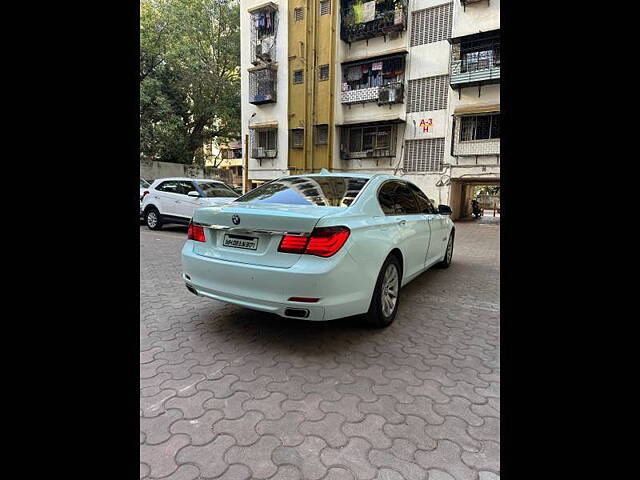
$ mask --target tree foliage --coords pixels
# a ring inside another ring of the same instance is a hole
[[[240,124],[240,50],[239,5],[236,0],[140,0],[140,151],[143,158],[191,164],[203,164],[202,144],[214,140],[220,143],[239,136]]]

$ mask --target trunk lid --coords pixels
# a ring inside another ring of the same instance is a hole
[[[281,252],[277,251],[284,232],[295,233],[310,233],[321,218],[342,211],[342,208],[307,205],[244,203],[233,203],[221,206],[201,208],[196,210],[192,222],[212,227],[205,229],[206,242],[194,242],[194,253],[211,258],[234,262],[283,268],[289,268],[297,262],[301,255]],[[239,223],[234,223],[234,218]]]

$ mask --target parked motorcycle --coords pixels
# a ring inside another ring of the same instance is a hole
[[[483,216],[483,209],[481,209],[479,204],[476,200],[472,200],[472,213],[476,220],[477,219]]]

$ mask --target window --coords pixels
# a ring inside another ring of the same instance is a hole
[[[170,193],[178,193],[178,182],[176,181],[167,181],[162,183],[155,189],[157,190]]]
[[[240,196],[225,184],[220,182],[198,182],[198,185],[204,193],[205,197],[216,198],[235,198]]]
[[[368,154],[365,156],[382,157],[395,155],[395,139],[396,131],[394,125],[375,126],[357,127],[346,130],[343,134],[348,136],[348,141],[346,145],[348,149],[347,154],[364,153]]]
[[[408,85],[408,90],[407,113],[416,112],[423,112],[446,109],[448,103],[449,83],[449,79],[448,75],[436,76],[413,80],[409,80]]]
[[[405,172],[437,172],[442,171],[442,165],[444,157],[444,138],[434,138],[430,139],[406,140],[405,148],[404,169]]]
[[[322,65],[320,66],[319,75],[319,80],[321,81],[328,80],[329,78],[329,65]]]
[[[291,130],[292,136],[292,144],[292,148],[303,148],[304,144],[304,129],[293,129]]]
[[[446,40],[451,37],[452,15],[453,11],[452,2],[437,6],[412,12],[411,42],[410,46],[414,46]]]
[[[395,203],[394,196],[395,182],[386,182],[382,187],[379,192],[378,199],[381,207],[385,215],[395,215]]]
[[[294,18],[295,22],[297,22],[302,21],[304,17],[303,8],[299,7],[294,9]]]
[[[433,205],[426,195],[416,186],[410,183],[409,182],[409,187],[415,196],[418,204],[418,208],[420,213],[425,214],[434,214],[436,213],[435,209]]]
[[[187,194],[191,191],[197,191],[197,189],[192,182],[188,181],[179,181],[177,187],[177,193],[184,195],[189,195]]]
[[[293,83],[296,84],[302,84],[304,81],[304,71],[302,70],[297,70],[295,71],[294,72],[294,76]]]
[[[300,205],[310,205],[340,207],[348,207],[356,196],[368,182],[368,178],[333,176],[317,176],[299,177],[286,177],[270,182],[259,187],[237,200],[238,202],[257,203],[274,203]]]
[[[265,149],[270,150],[276,149],[276,130],[260,130],[258,133],[258,146]]]
[[[460,142],[477,140],[500,139],[500,114],[493,114],[491,115],[487,115],[469,116],[461,117],[460,136]]]
[[[398,182],[398,185],[395,191],[396,207],[396,214],[401,215],[417,214],[420,213],[414,196],[408,186],[405,182]]]
[[[330,0],[320,0],[320,16],[329,15],[331,11],[331,5]]]
[[[378,197],[380,205],[385,215],[405,215],[421,213],[416,202],[414,195],[406,182],[393,181],[385,182],[379,192]]]
[[[316,125],[316,134],[315,136],[317,145],[324,145],[328,144],[328,125],[324,124],[322,125]]]

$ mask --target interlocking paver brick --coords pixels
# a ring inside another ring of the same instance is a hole
[[[345,467],[354,473],[358,479],[365,480],[374,478],[376,473],[376,469],[371,463],[368,458],[368,454],[372,447],[370,443],[360,437],[356,437],[350,439],[347,445],[341,448],[335,449],[330,448],[324,449],[321,453],[321,461],[328,467]]]
[[[346,421],[345,416],[337,413],[328,413],[320,421],[305,421],[300,424],[299,429],[300,432],[305,435],[314,435],[324,440],[332,447],[338,447],[346,445],[348,439],[340,428]]]
[[[358,436],[368,440],[375,449],[389,449],[392,445],[392,440],[384,434],[383,427],[386,421],[383,417],[373,414],[369,414],[360,422],[347,422],[342,425],[342,432],[350,437]]]
[[[481,444],[478,440],[470,436],[467,432],[468,424],[463,420],[457,417],[450,416],[445,418],[445,422],[440,425],[427,425],[425,431],[430,437],[437,440],[449,440],[454,442],[464,450],[475,452],[480,450]]]
[[[407,415],[404,422],[397,424],[385,424],[384,429],[385,433],[391,438],[397,438],[409,440],[419,448],[423,450],[431,450],[436,447],[436,443],[434,439],[428,436],[425,430],[427,424],[422,418],[411,415]]]
[[[176,461],[180,464],[197,464],[202,476],[207,477],[215,477],[220,475],[227,469],[228,465],[224,460],[224,455],[235,443],[235,439],[229,435],[219,435],[213,441],[201,446],[189,445],[181,449],[176,456]],[[178,435],[175,437],[184,437],[184,435]]]
[[[250,394],[243,392],[236,392],[229,397],[221,398],[211,398],[204,402],[203,408],[208,409],[216,409],[222,411],[226,420],[233,420],[241,417],[248,411],[243,406],[243,402],[251,398]]]
[[[150,480],[259,479],[337,480],[342,479],[499,480],[500,387],[499,226],[457,222],[455,259],[449,270],[430,270],[403,288],[397,321],[385,330],[366,329],[353,319],[320,323],[289,320],[192,295],[184,288],[179,256],[187,228],[167,226],[160,234],[141,227],[140,238],[140,476]]]
[[[263,419],[264,415],[260,412],[250,411],[238,419],[232,420],[223,419],[214,424],[213,428],[214,434],[226,434],[232,436],[240,446],[245,446],[250,445],[256,441],[259,436],[255,429],[258,422]]]
[[[326,474],[327,468],[320,460],[320,453],[328,445],[323,439],[314,436],[310,436],[305,439],[303,443],[295,447],[278,447],[273,451],[272,458],[273,462],[279,466],[283,466],[290,465],[296,467],[302,474],[302,478],[306,480],[319,480]]]
[[[279,419],[273,420],[265,419],[259,422],[256,427],[256,431],[260,435],[270,434],[279,439],[284,446],[294,446],[298,445],[304,441],[304,436],[298,430],[299,425],[305,420],[304,415],[294,412],[288,412]]]
[[[171,433],[180,433],[188,435],[191,439],[191,444],[197,446],[204,445],[212,441],[216,435],[213,431],[213,425],[219,420],[223,419],[223,413],[218,410],[207,410],[202,416],[195,419],[182,419],[175,422],[170,426]]]
[[[252,474],[252,478],[263,479],[269,478],[277,472],[277,467],[272,460],[272,453],[280,444],[279,440],[272,436],[263,436],[256,442],[249,446],[237,446],[231,447],[224,457],[230,463],[240,463],[246,465],[250,470]]]

